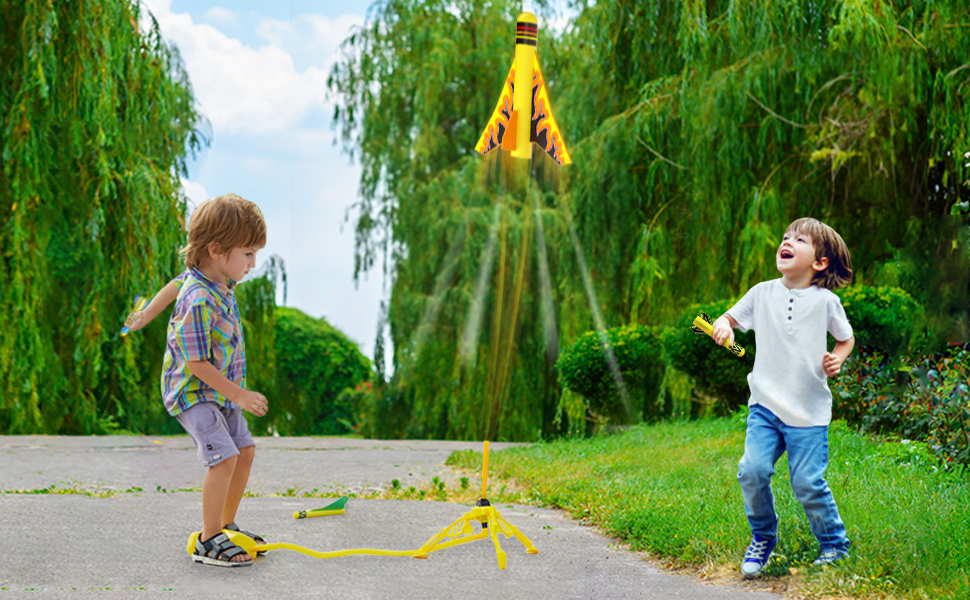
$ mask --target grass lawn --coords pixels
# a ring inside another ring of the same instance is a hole
[[[639,426],[619,434],[549,442],[489,454],[489,497],[502,501],[518,501],[559,508],[626,542],[633,550],[645,550],[675,566],[690,566],[741,580],[739,566],[750,537],[736,474],[744,443],[744,421],[734,418]],[[841,422],[835,422],[830,430],[830,462],[827,478],[852,541],[851,556],[842,566],[822,569],[809,566],[819,551],[803,511],[791,490],[786,456],[776,466],[775,497],[780,519],[779,541],[764,578],[788,589],[794,597],[845,596],[863,598],[970,599],[970,476],[937,471],[925,447],[915,444],[878,442],[850,430]],[[481,470],[481,454],[469,451],[454,453],[448,463],[475,472]]]

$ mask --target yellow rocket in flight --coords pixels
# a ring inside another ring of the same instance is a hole
[[[518,16],[516,28],[516,40],[514,60],[497,106],[476,146],[478,152],[485,154],[497,147],[510,151],[513,157],[528,159],[532,157],[531,143],[535,143],[561,166],[572,163],[553,113],[536,54],[538,34],[537,18],[530,13],[523,13]]]

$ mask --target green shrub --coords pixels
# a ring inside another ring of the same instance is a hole
[[[873,406],[875,398],[894,387],[904,385],[907,380],[904,373],[890,369],[890,363],[885,354],[877,349],[867,349],[863,346],[854,350],[849,359],[842,366],[840,373],[827,381],[833,396],[832,409],[832,420],[842,419],[860,428],[863,420]]]
[[[406,385],[402,384],[402,376],[396,372],[389,383],[372,386],[362,390],[358,389],[353,392],[360,400],[357,405],[357,431],[367,438],[380,439],[405,439],[409,437],[409,425],[414,404],[412,394]]]
[[[350,418],[345,422],[341,421],[348,429],[368,437],[378,437],[372,434],[368,435],[365,429],[371,407],[374,403],[374,399],[380,392],[371,381],[364,381],[351,388],[345,388],[337,398],[336,404],[338,413],[345,411],[350,414]]]
[[[269,257],[257,272],[235,287],[235,295],[240,313],[245,343],[246,371],[247,388],[265,395],[273,408],[278,409],[281,396],[278,387],[278,365],[276,359],[277,308],[276,303],[277,290],[283,285],[285,297],[286,274],[284,263],[280,257],[274,255]],[[263,418],[244,413],[252,432],[274,431],[277,427],[276,423],[286,414],[273,409]],[[157,323],[167,324],[167,319],[156,319]]]
[[[916,339],[916,334],[922,330],[924,310],[905,290],[893,287],[872,287],[864,285],[855,285],[837,291],[854,332],[856,345],[872,348],[878,348],[892,357],[896,355]]]
[[[911,365],[896,370],[879,350],[862,354],[858,360],[851,362],[830,385],[833,392],[833,417],[845,419],[863,431],[885,434],[925,443],[944,464],[970,464],[970,350],[965,347],[951,347],[934,354],[911,360]]]
[[[633,423],[642,419],[647,420],[664,415],[663,407],[657,406],[656,401],[663,370],[662,352],[658,328],[639,325],[629,325],[610,329],[604,333],[612,349],[630,401],[629,407],[623,401],[598,332],[590,330],[562,352],[556,364],[561,383],[567,389],[582,396],[588,401],[590,410],[614,423]]]
[[[278,368],[277,374],[280,397],[278,406],[284,411],[285,419],[276,420],[276,428],[281,434],[296,435],[331,435],[348,433],[356,423],[357,407],[352,405],[356,397],[340,395],[347,388],[353,388],[371,378],[371,363],[347,337],[324,320],[311,317],[294,308],[278,307],[276,311],[275,350]]]
[[[753,367],[755,351],[755,338],[753,330],[743,333],[735,329],[735,341],[745,349],[745,355],[739,358],[727,349],[717,346],[709,336],[695,334],[690,329],[693,319],[702,312],[706,313],[714,320],[736,304],[734,298],[708,303],[691,305],[682,313],[673,326],[664,330],[663,346],[667,354],[667,363],[694,378],[700,392],[716,398],[715,410],[717,414],[726,415],[747,404],[749,393],[747,377]]]
[[[953,463],[970,465],[970,352],[964,350],[962,354],[951,358],[943,358],[935,369],[929,364],[922,370],[933,377],[929,386],[924,391],[921,399],[925,399],[931,416],[926,441],[930,447],[944,463]]]

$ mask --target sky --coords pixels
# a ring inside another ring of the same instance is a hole
[[[367,3],[343,0],[311,1],[251,0],[141,0],[158,22],[164,38],[177,46],[190,78],[199,111],[210,121],[211,144],[190,161],[183,188],[190,201],[190,209],[207,198],[231,192],[257,203],[267,221],[267,245],[257,256],[257,269],[271,254],[283,258],[288,276],[286,305],[327,320],[358,344],[365,356],[373,357],[378,309],[383,293],[383,274],[373,270],[356,285],[353,278],[355,212],[345,221],[348,210],[357,198],[360,169],[334,144],[335,132],[330,125],[334,107],[327,100],[326,80],[331,66],[338,58],[338,47],[354,26],[363,25]]]

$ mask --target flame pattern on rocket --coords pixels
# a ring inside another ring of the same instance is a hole
[[[497,105],[476,146],[476,151],[485,154],[498,147],[511,151],[516,158],[531,158],[531,149],[527,147],[530,143],[536,144],[561,166],[571,164],[571,160],[558,125],[555,120],[536,52],[538,35],[538,28],[535,16],[529,13],[523,13],[517,18],[515,56]],[[517,94],[521,105],[532,104],[528,113],[521,112],[516,106],[516,79],[525,88],[529,85],[529,71],[531,71],[531,94],[525,93]],[[528,117],[519,116],[527,113]]]

